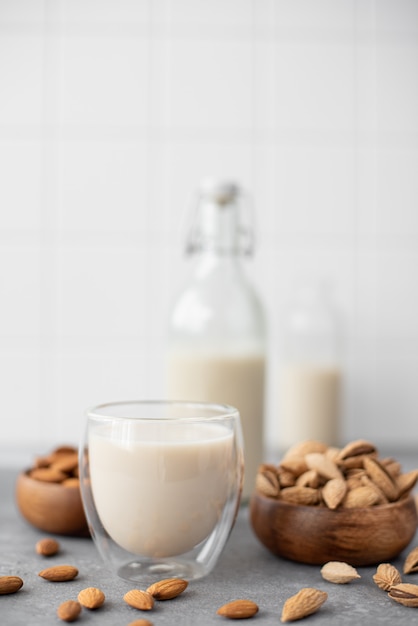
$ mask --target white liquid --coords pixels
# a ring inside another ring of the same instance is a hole
[[[246,500],[253,491],[258,467],[263,461],[263,424],[265,360],[262,356],[203,356],[178,353],[170,356],[168,363],[167,393],[169,398],[180,400],[193,400],[207,402],[225,403],[233,406],[239,410],[244,440],[245,476],[242,497]]]
[[[167,423],[161,424],[139,424],[133,422],[127,425],[130,431],[112,432],[112,439],[108,430],[92,432],[89,439],[89,463],[93,497],[99,517],[105,529],[115,542],[132,553],[153,557],[165,557],[183,553],[192,549],[211,533],[218,521],[231,490],[237,489],[237,474],[232,432],[220,425],[183,425]]]
[[[300,364],[302,365],[288,365],[282,369],[279,387],[280,447],[285,449],[298,442],[307,439],[315,439],[330,445],[337,445],[339,437],[339,402],[341,378],[341,372],[337,367],[333,367]]]

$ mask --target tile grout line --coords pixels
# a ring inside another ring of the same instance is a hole
[[[56,399],[58,395],[57,378],[58,333],[57,304],[57,275],[56,182],[56,171],[59,147],[57,139],[57,129],[50,131],[50,121],[57,122],[57,95],[56,78],[59,74],[55,71],[59,56],[57,49],[59,37],[52,22],[53,10],[53,0],[47,0],[45,7],[43,35],[43,66],[41,122],[41,162],[40,185],[40,218],[41,230],[39,239],[40,265],[40,333],[39,414],[40,440],[44,439],[47,432],[58,419],[54,414],[57,407]]]

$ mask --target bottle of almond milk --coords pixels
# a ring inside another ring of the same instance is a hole
[[[229,404],[236,407],[240,413],[244,437],[245,473],[243,499],[247,500],[253,489],[258,466],[263,460],[263,429],[266,357],[266,336],[264,310],[257,294],[243,267],[242,257],[252,253],[253,232],[248,220],[249,206],[246,194],[233,182],[221,180],[205,180],[197,191],[187,249],[192,261],[191,277],[175,301],[169,323],[166,388],[169,399],[204,401]]]
[[[306,284],[298,289],[290,306],[282,328],[281,365],[279,369],[278,402],[279,448],[285,450],[297,442],[307,439],[317,439],[329,445],[338,445],[340,436],[341,420],[341,396],[342,378],[341,355],[341,328],[339,316],[332,300],[329,286],[325,284]]]

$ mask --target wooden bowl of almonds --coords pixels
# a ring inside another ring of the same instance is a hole
[[[371,565],[393,559],[411,542],[417,529],[418,518],[415,500],[411,493],[418,478],[418,469],[403,474],[400,464],[394,458],[380,458],[374,445],[364,440],[356,440],[341,448],[329,447],[321,442],[310,440],[297,444],[288,450],[279,465],[264,464],[259,467],[254,491],[250,500],[250,522],[257,537],[271,552],[281,557],[307,564],[324,564],[330,561],[343,561],[353,566]]]
[[[80,493],[78,473],[78,454],[76,448],[69,446],[56,447],[50,454],[36,458],[33,467],[19,474],[16,484],[16,500],[19,511],[26,520],[35,527],[45,532],[62,535],[79,536],[89,536],[88,528]]]

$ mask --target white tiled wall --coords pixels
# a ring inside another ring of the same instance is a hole
[[[257,223],[257,253],[250,266],[266,305],[270,325],[271,349],[268,427],[269,438],[275,438],[275,364],[281,312],[297,277],[308,272],[314,278],[328,277],[333,281],[344,318],[346,331],[344,438],[367,437],[381,445],[418,447],[418,2],[414,0],[53,0],[0,0],[0,376],[2,393],[0,450],[3,454],[18,443],[38,452],[57,442],[79,440],[85,407],[102,400],[161,397],[165,321],[174,289],[186,267],[182,254],[187,202],[198,181],[207,174],[229,176],[242,183],[254,195]]]

